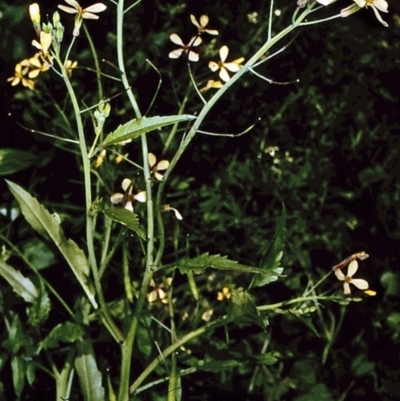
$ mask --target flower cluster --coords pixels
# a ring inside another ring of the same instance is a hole
[[[213,29],[206,28],[209,22],[209,17],[206,15],[201,15],[199,21],[198,21],[194,15],[190,15],[190,20],[197,29],[197,35],[192,37],[186,45],[178,34],[174,33],[170,34],[170,39],[172,42],[180,47],[174,50],[169,53],[169,58],[176,59],[186,54],[187,59],[192,62],[198,62],[200,57],[198,53],[193,50],[193,48],[198,47],[202,42],[201,34],[206,33],[212,35],[218,35],[218,31]],[[220,61],[210,61],[208,65],[211,71],[215,72],[219,71],[219,77],[223,82],[227,82],[230,78],[229,72],[237,72],[242,67],[243,57],[241,57],[230,62],[226,62],[229,52],[228,46],[224,45],[219,49]],[[221,81],[209,80],[204,88],[200,90],[203,92],[212,88],[220,88],[224,85]]]
[[[35,84],[34,79],[38,77],[40,73],[46,71],[50,68],[47,63],[43,63],[40,57],[41,53],[36,53],[34,56],[28,59],[25,59],[15,65],[14,76],[7,79],[8,83],[10,81],[12,86],[16,86],[20,83],[24,86],[34,91]]]
[[[134,211],[133,202],[136,201],[143,203],[146,202],[147,198],[146,191],[140,191],[133,193],[134,186],[134,182],[129,178],[125,178],[122,182],[121,186],[124,192],[125,193],[115,193],[110,196],[110,200],[113,204],[122,206],[124,208],[132,212]]]

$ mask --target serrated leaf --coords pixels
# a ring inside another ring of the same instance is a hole
[[[279,266],[282,258],[285,239],[286,213],[286,207],[283,205],[281,216],[276,219],[276,230],[275,235],[266,250],[261,260],[261,266],[264,272],[254,277],[249,287],[250,288],[264,286],[274,281],[276,281],[283,271],[283,268]]]
[[[46,320],[49,314],[51,307],[50,299],[43,283],[41,283],[40,293],[38,298],[35,301],[31,307],[27,308],[27,311],[29,322],[33,327],[38,327]]]
[[[0,274],[9,284],[17,294],[23,298],[26,302],[33,303],[38,298],[39,294],[38,290],[31,280],[23,276],[19,271],[15,269],[11,266],[0,260]]]
[[[82,340],[85,333],[81,326],[70,322],[65,322],[67,323],[60,324],[53,328],[49,334],[41,343],[41,348],[46,349],[57,348],[60,342],[69,343],[73,343]]]
[[[227,259],[227,256],[215,255],[209,255],[209,253],[205,253],[195,258],[185,258],[181,259],[178,263],[178,267],[182,273],[187,273],[188,271],[192,271],[198,274],[202,272],[205,268],[211,268],[223,270],[236,271],[250,273],[262,273],[265,271],[263,269],[255,267],[239,264],[238,262]]]
[[[139,137],[141,135],[158,129],[165,126],[196,119],[196,117],[191,115],[175,115],[173,116],[165,116],[143,117],[139,119],[134,119],[120,126],[113,132],[107,136],[101,145],[103,147]]]
[[[30,152],[14,149],[4,148],[0,150],[0,176],[4,176],[9,175],[24,169],[28,167],[32,164],[36,157]]]
[[[79,343],[78,348],[79,355],[75,358],[75,365],[79,379],[81,390],[85,401],[105,401],[105,390],[102,384],[102,377],[96,362],[93,349],[91,345],[88,341]]]
[[[60,251],[71,268],[75,276],[81,285],[93,307],[97,310],[97,303],[92,289],[89,284],[88,279],[90,269],[89,264],[83,250],[79,248],[77,244],[71,239],[66,239],[60,224],[46,208],[20,186],[10,181],[6,180],[8,187],[17,201],[25,218],[32,227],[35,230],[45,237],[49,238],[53,241]]]
[[[115,207],[116,208],[109,208],[104,210],[104,214],[110,219],[119,223],[125,226],[129,229],[135,232],[140,238],[145,239],[145,233],[143,228],[139,225],[138,218],[136,214],[128,210],[123,208],[119,208]]]

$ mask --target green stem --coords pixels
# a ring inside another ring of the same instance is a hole
[[[314,6],[315,2],[308,6],[294,22],[294,23],[266,42],[248,61],[222,88],[218,90],[203,108],[194,123],[186,138],[181,145],[171,161],[168,169],[164,175],[164,179],[159,186],[159,193],[162,193],[167,180],[173,169],[184,152],[192,140],[202,122],[220,98],[224,95],[226,91],[238,81],[245,73],[249,71],[248,67],[252,67],[269,49],[300,25],[300,24],[306,17]]]
[[[129,401],[129,384],[132,358],[133,346],[141,313],[147,294],[149,285],[153,275],[154,255],[154,223],[153,204],[151,186],[150,168],[147,161],[148,149],[146,135],[142,135],[141,140],[143,163],[143,171],[146,188],[147,198],[147,236],[146,265],[140,290],[132,320],[125,340],[122,345],[122,351],[121,374],[119,386],[118,401]],[[117,49],[118,67],[121,73],[121,80],[128,96],[137,119],[142,117],[140,110],[134,95],[130,87],[126,74],[124,61],[123,44],[124,0],[119,0],[117,7]]]
[[[228,319],[226,315],[217,320],[206,325],[187,334],[172,344],[164,350],[162,354],[152,361],[142,373],[129,388],[130,394],[133,394],[154,369],[163,361],[170,355],[180,347],[186,343],[201,335],[210,330],[222,326],[227,323]]]
[[[80,151],[82,159],[83,170],[84,178],[85,196],[86,226],[86,237],[88,250],[89,262],[93,276],[97,295],[98,295],[102,313],[102,318],[106,326],[111,334],[117,341],[121,342],[124,337],[109,315],[102,291],[98,270],[94,247],[94,237],[93,218],[90,213],[92,202],[90,166],[90,162],[88,157],[87,148],[84,132],[82,119],[77,99],[73,88],[68,76],[64,65],[58,57],[56,57],[57,62],[61,70],[63,77],[74,111],[77,127]],[[91,305],[96,309],[97,305]]]

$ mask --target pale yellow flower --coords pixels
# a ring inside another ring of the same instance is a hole
[[[38,77],[38,75],[42,72],[48,71],[50,67],[48,63],[42,63],[40,59],[39,60],[40,54],[41,53],[37,53],[36,55],[28,60],[30,65],[31,70],[30,71],[29,70],[28,77],[32,79]]]
[[[362,8],[366,8],[371,7],[375,15],[378,20],[383,26],[388,27],[388,25],[382,18],[379,13],[379,11],[383,12],[388,13],[388,3],[384,0],[352,0],[356,3],[346,8],[341,10],[341,16],[346,17],[356,12]]]
[[[18,85],[20,82],[24,86],[30,88],[28,89],[34,90],[35,82],[31,79],[25,77],[28,73],[30,64],[28,59],[26,59],[15,65],[15,69],[14,76],[7,79],[8,82],[11,82],[11,85],[14,86]]]
[[[216,30],[206,29],[207,24],[208,26],[209,21],[209,17],[206,15],[201,15],[200,17],[200,21],[197,21],[197,20],[194,15],[191,14],[190,17],[191,21],[198,29],[198,33],[201,34],[205,32],[211,35],[218,35],[219,32]]]
[[[134,211],[133,204],[134,201],[138,201],[142,203],[146,202],[147,198],[146,191],[140,191],[134,194],[133,192],[134,182],[128,178],[125,178],[122,182],[121,186],[125,193],[115,193],[110,196],[110,200],[112,204],[120,205],[126,209],[133,212]]]
[[[217,299],[218,301],[222,301],[226,299],[230,299],[231,295],[230,289],[227,287],[223,287],[221,291],[217,293]]]
[[[182,39],[175,33],[170,35],[170,40],[175,44],[182,46],[178,49],[173,50],[169,54],[169,58],[173,59],[177,59],[183,54],[187,54],[189,61],[196,62],[199,60],[199,54],[193,51],[192,48],[198,46],[203,42],[200,36],[193,37],[187,45],[183,43]]]
[[[347,270],[347,275],[344,274],[341,269],[335,270],[335,274],[338,279],[343,282],[344,294],[348,295],[351,294],[350,283],[356,287],[361,290],[367,290],[369,286],[368,282],[366,280],[362,279],[353,278],[353,275],[357,272],[358,268],[358,263],[356,260],[352,260],[349,264]]]
[[[166,170],[169,166],[169,161],[167,160],[161,160],[157,162],[156,156],[152,153],[148,153],[148,161],[151,171],[152,174],[154,174],[155,178],[160,181],[164,180],[163,179],[163,175],[158,171],[161,171]]]
[[[40,9],[38,3],[34,3],[29,5],[29,11],[30,17],[32,21],[34,28],[38,36],[40,35],[41,28],[40,27],[41,18],[40,13]]]
[[[34,40],[32,41],[32,45],[41,51],[43,57],[48,59],[49,58],[49,54],[48,54],[50,47],[52,43],[52,35],[53,34],[42,31],[40,33],[40,44],[38,41]]]
[[[101,3],[97,3],[90,6],[84,9],[80,6],[78,2],[74,0],[63,0],[68,4],[72,6],[72,7],[62,5],[58,5],[58,8],[70,14],[76,14],[75,20],[75,24],[73,34],[74,36],[78,36],[80,27],[82,23],[82,19],[90,19],[95,20],[99,19],[99,16],[93,13],[99,13],[105,11],[107,7]]]
[[[210,61],[208,65],[211,71],[215,72],[220,69],[219,76],[223,82],[229,81],[230,77],[228,70],[231,72],[237,72],[242,66],[241,64],[245,59],[241,57],[231,62],[225,62],[228,56],[229,52],[229,48],[225,45],[219,49],[220,61],[216,62]]]

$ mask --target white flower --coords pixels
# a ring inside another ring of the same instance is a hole
[[[107,7],[101,3],[97,3],[84,9],[80,6],[78,2],[74,0],[63,0],[68,4],[73,7],[70,7],[62,5],[58,5],[58,8],[70,14],[76,14],[75,20],[75,24],[73,34],[74,36],[78,36],[80,28],[82,23],[82,19],[89,19],[96,20],[100,17],[93,13],[97,13],[105,11]]]
[[[229,48],[225,45],[220,48],[219,53],[221,61],[216,62],[210,61],[208,65],[211,71],[214,72],[220,69],[219,76],[224,82],[229,81],[230,77],[228,70],[231,72],[237,72],[242,66],[241,64],[244,60],[243,56],[231,62],[225,63],[229,53]]]
[[[366,8],[371,7],[374,12],[377,19],[383,26],[388,27],[388,24],[380,17],[379,11],[383,12],[388,13],[388,3],[384,0],[352,0],[357,4],[353,4],[346,8],[341,10],[341,16],[346,17],[356,12],[362,8]]]
[[[126,177],[122,182],[121,186],[125,193],[115,193],[111,195],[110,199],[111,203],[122,206],[126,209],[133,212],[134,210],[133,205],[133,201],[138,201],[143,203],[147,201],[146,191],[141,191],[133,195],[133,181]]]
[[[216,30],[207,29],[205,28],[207,25],[209,21],[209,17],[206,15],[201,15],[200,17],[200,21],[198,22],[194,15],[191,14],[190,17],[191,21],[198,29],[198,33],[201,34],[204,32],[209,34],[212,35],[218,35],[219,32]]]
[[[335,270],[335,275],[340,281],[344,281],[343,286],[344,290],[344,294],[348,295],[351,294],[350,283],[356,287],[361,290],[367,290],[369,286],[368,282],[366,280],[353,278],[353,275],[357,272],[358,268],[358,262],[355,260],[353,260],[349,263],[347,271],[347,275],[344,275],[341,269]]]
[[[176,59],[180,57],[184,53],[188,54],[189,61],[196,62],[199,60],[199,54],[194,52],[191,48],[199,46],[202,42],[201,37],[197,36],[191,38],[189,44],[184,44],[182,40],[175,32],[170,35],[170,40],[175,44],[176,44],[182,47],[174,50],[169,53],[169,58]]]
[[[164,180],[163,179],[163,175],[158,171],[161,171],[166,170],[169,166],[169,161],[167,160],[160,160],[158,163],[156,157],[153,153],[148,153],[148,161],[151,171],[152,174],[154,174],[155,178],[160,181]]]

